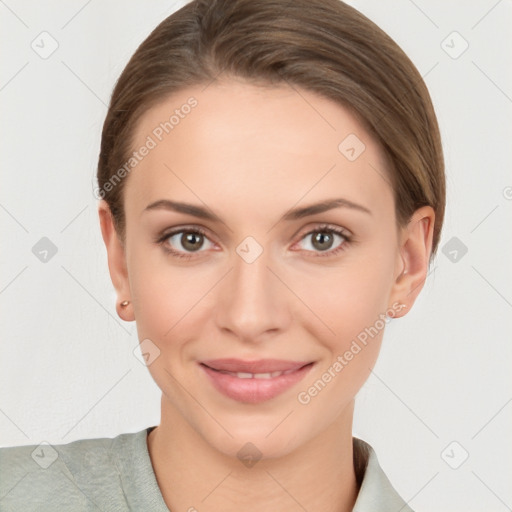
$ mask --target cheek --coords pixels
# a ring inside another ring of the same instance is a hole
[[[130,286],[137,327],[140,339],[149,338],[167,347],[172,339],[178,339],[177,333],[187,332],[187,336],[194,337],[194,328],[198,327],[198,317],[203,309],[203,301],[208,303],[206,296],[216,280],[208,269],[197,267],[193,269],[166,262],[166,255],[160,255],[153,251],[149,258],[147,253],[134,251],[131,255],[129,263]]]
[[[160,263],[157,265],[134,254],[132,261],[137,263],[130,269],[130,282],[138,339],[142,342],[148,338],[158,349],[158,357],[148,366],[148,370],[159,387],[171,402],[178,404],[182,399],[179,385],[174,381],[173,377],[189,389],[194,384],[186,381],[191,377],[182,371],[190,360],[189,348],[190,340],[196,340],[200,337],[199,326],[205,322],[197,317],[204,311],[201,299],[208,291],[211,285],[207,286],[208,280],[201,282],[191,277],[192,273],[178,267]]]
[[[317,342],[323,346],[325,355],[318,370],[310,380],[304,383],[299,401],[312,416],[328,415],[327,421],[333,421],[337,413],[353,399],[368,378],[378,357],[385,328],[389,321],[386,315],[389,283],[388,262],[384,260],[373,260],[371,266],[369,261],[360,265],[349,265],[335,274],[322,294],[319,287],[313,288],[304,285],[304,294],[309,288],[307,299],[323,322],[310,323],[309,327],[323,325],[309,329]]]
[[[314,314],[320,321],[316,321],[321,327],[316,336],[325,342],[335,352],[345,351],[347,344],[367,328],[371,327],[387,311],[390,281],[390,266],[391,258],[361,258],[356,262],[351,259],[338,268],[325,269],[303,280],[298,293]]]

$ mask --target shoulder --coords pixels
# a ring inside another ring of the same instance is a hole
[[[38,445],[30,445],[0,448],[0,510],[23,510],[35,508],[39,510],[127,510],[118,463],[120,453],[147,431],[123,434],[113,438],[102,438],[78,440],[66,444],[54,445],[44,442]]]
[[[372,446],[363,440],[353,437],[354,459],[354,465],[360,486],[358,496],[352,512],[367,512],[371,511],[388,512],[395,512],[399,510],[402,512],[414,512],[398,493],[389,480],[380,465],[375,452]]]

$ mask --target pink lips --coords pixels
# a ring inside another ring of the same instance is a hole
[[[297,383],[311,370],[313,363],[306,361],[301,362],[271,359],[252,361],[228,358],[203,361],[199,364],[216,389],[228,397],[241,402],[250,403],[259,403],[270,399],[282,393]]]
[[[267,359],[252,361],[248,361],[232,358],[226,358],[224,359],[206,360],[201,363],[204,364],[216,370],[223,371],[257,373],[267,373],[277,371],[281,371],[296,370],[309,363],[308,361],[298,362],[275,359]]]

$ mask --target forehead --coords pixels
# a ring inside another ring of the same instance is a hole
[[[390,210],[393,200],[383,154],[379,146],[349,110],[324,97],[288,84],[262,87],[235,80],[228,80],[184,89],[170,96],[146,112],[138,122],[135,133],[133,149],[149,148],[130,173],[126,191],[126,202],[135,201],[134,207],[142,210],[149,202],[169,196],[195,202],[200,198],[221,208],[230,204],[248,207],[251,201],[261,209],[277,204],[291,207],[303,198],[305,204],[328,197],[345,196],[349,199]]]

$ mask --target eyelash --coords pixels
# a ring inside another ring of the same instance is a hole
[[[299,240],[303,240],[307,236],[321,232],[323,233],[336,234],[340,236],[345,240],[335,249],[317,253],[315,257],[327,257],[337,255],[348,248],[346,247],[352,243],[353,243],[353,237],[344,230],[325,223],[304,234],[305,235]],[[208,238],[206,231],[199,227],[187,228],[187,226],[164,233],[161,237],[160,235],[155,239],[155,243],[161,245],[164,251],[173,257],[188,259],[194,258],[194,253],[183,253],[175,250],[165,245],[166,240],[174,235],[182,233],[188,233],[199,234],[207,238]]]

